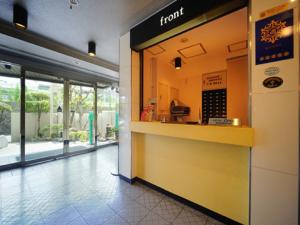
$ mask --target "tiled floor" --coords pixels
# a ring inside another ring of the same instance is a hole
[[[117,152],[117,146],[110,146],[91,153],[60,160],[50,162],[21,169],[17,169],[0,173],[0,225],[102,225],[126,225],[130,224],[149,225],[163,225],[167,224],[182,225],[205,225],[222,224],[210,218],[138,183],[131,185],[110,174],[112,172],[116,172]]]

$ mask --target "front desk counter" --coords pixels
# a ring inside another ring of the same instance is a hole
[[[250,150],[254,142],[254,129],[246,127],[211,126],[150,122],[133,121],[130,125],[132,136],[132,175],[155,185],[181,197],[237,222],[243,224],[248,224],[249,213],[249,186]]]

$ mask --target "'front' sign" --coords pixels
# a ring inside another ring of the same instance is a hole
[[[184,15],[184,9],[182,6],[180,9],[166,17],[162,16],[160,20],[160,26],[164,26],[163,25],[168,23],[169,22],[170,22],[175,19],[180,17],[180,16]]]

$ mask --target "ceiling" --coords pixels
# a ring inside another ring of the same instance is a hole
[[[180,74],[188,72],[192,73],[188,66],[192,65],[191,68],[202,68],[208,65],[220,63],[220,67],[224,67],[226,59],[248,54],[247,53],[247,39],[248,31],[247,8],[244,8],[191,30],[160,43],[147,49],[146,52],[159,60],[159,61],[169,65],[170,67],[174,68],[174,57],[181,57],[183,61],[183,65],[181,70],[175,70],[176,74]]]
[[[0,0],[0,22],[11,23],[13,16],[13,3],[17,2],[25,7],[28,12],[28,31],[84,53],[86,53],[89,40],[94,40],[97,45],[97,57],[110,63],[115,65],[119,65],[119,38],[135,25],[173,1],[174,0],[145,0],[141,1],[133,0],[79,0],[79,5],[70,9],[70,5],[69,0],[28,0],[24,1],[20,0],[12,1]],[[41,56],[50,60],[54,60],[61,63],[66,63],[76,67],[81,67],[97,73],[105,73],[116,77],[115,71],[110,72],[105,69],[95,65],[49,50],[7,36],[0,33],[0,47],[12,48],[13,50],[25,52],[33,55],[37,57]]]
[[[118,79],[119,74],[115,71],[81,60],[76,59],[76,58],[59,53],[30,43],[27,43],[21,40],[4,35],[0,33],[0,49],[22,54],[22,56],[27,56],[33,59],[38,59],[44,62],[54,63],[55,65],[62,66],[66,66],[76,70],[81,71],[87,74],[96,75],[113,79],[113,80]]]

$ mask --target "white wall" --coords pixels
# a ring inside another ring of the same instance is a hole
[[[38,124],[38,114],[36,113],[26,113],[25,115],[26,121],[25,119],[26,127],[25,133],[26,135],[26,140],[30,140],[35,137],[37,136]],[[12,142],[19,142],[20,140],[20,113],[18,112],[12,112],[11,115],[11,138]],[[50,118],[49,113],[42,113],[41,115],[40,128],[41,130],[46,127],[49,126],[50,122]],[[57,122],[56,115],[54,115],[53,118],[54,122],[53,124],[54,126]],[[59,123],[62,123],[62,115],[63,114],[59,115]]]
[[[130,38],[130,34],[129,32],[120,38],[120,76],[119,85],[120,95],[119,93],[120,99],[120,106],[119,129],[119,173],[124,176],[128,178],[132,178],[131,171],[131,133],[129,129],[129,125],[131,120],[131,59]]]
[[[252,79],[252,126],[255,130],[255,145],[252,150],[251,203],[251,225],[298,225],[298,200],[299,144],[299,53],[298,32],[294,37],[294,59],[287,60],[259,65],[255,65],[255,23],[259,18],[259,13],[265,10],[284,3],[289,3],[289,8],[294,8],[294,21],[297,25],[293,28],[297,30],[298,21],[297,2],[278,0],[252,0],[252,22],[251,26],[252,32],[251,40],[252,44],[252,62],[251,67],[252,71],[251,75]],[[267,76],[263,74],[265,69],[272,66],[276,66],[280,68],[280,73],[276,75],[280,77],[284,80],[283,86],[273,89],[268,89],[263,87],[262,82]]]

